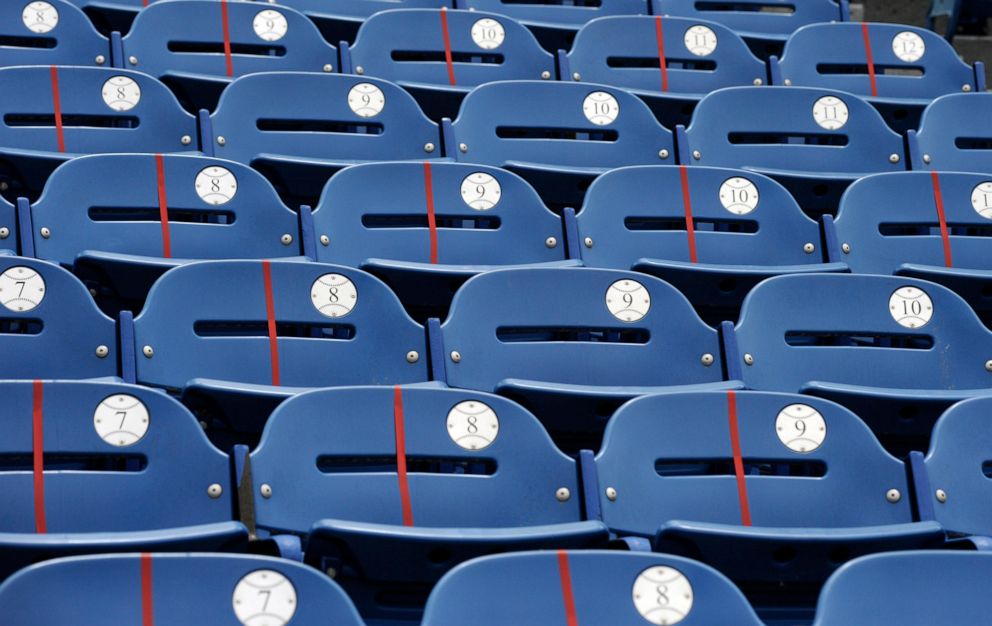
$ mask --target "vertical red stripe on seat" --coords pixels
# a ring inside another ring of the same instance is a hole
[[[949,236],[938,172],[931,171],[934,199],[939,222],[944,254],[945,266],[949,268],[953,267],[951,246]]]
[[[405,429],[403,399],[401,386],[396,385],[394,389],[394,417],[395,451],[399,489],[404,526],[414,526],[407,471],[407,466],[405,442]]]
[[[430,241],[430,261],[433,265],[438,263],[438,242],[433,189],[431,163],[424,161],[424,178],[428,224]]]
[[[684,165],[680,167],[680,172],[684,212],[690,261],[694,264],[698,262],[694,225],[691,202],[691,194],[688,179],[688,168]]]
[[[171,241],[167,198],[165,181],[164,162],[164,158],[162,154],[156,154],[155,157],[157,180],[157,191],[162,234],[163,258],[171,258]]]
[[[36,532],[42,534],[47,533],[44,480],[44,456],[43,419],[43,383],[39,380],[33,380],[32,440],[33,476],[34,507]]]
[[[53,64],[50,68],[50,77],[53,101],[53,111],[56,129],[58,153],[65,153],[65,145],[59,84],[58,68]]]
[[[142,626],[154,626],[153,596],[152,591],[152,558],[150,553],[142,553],[140,557],[141,581],[142,609]]]
[[[665,51],[662,17],[657,15],[655,22],[655,26],[659,63],[661,75],[662,92],[668,92],[668,82],[667,61]]]
[[[439,11],[442,33],[445,58],[449,82],[452,86],[457,85],[454,70],[447,15],[447,9],[443,7]]]
[[[271,263],[267,260],[262,261],[264,295],[265,301],[268,333],[270,350],[271,370],[271,384],[274,386],[280,386],[280,372],[278,343],[271,273]]]
[[[233,61],[232,57],[230,35],[228,11],[228,0],[220,0],[220,5],[222,25],[223,43],[226,66],[226,75],[232,78],[234,73],[233,66]]]
[[[868,23],[862,21],[862,31],[866,54],[866,58],[870,82],[871,94],[874,98],[878,96],[875,66],[874,64],[871,44]]]
[[[576,612],[568,558],[568,553],[564,550],[557,550],[557,556],[559,575],[561,585],[565,615],[567,626],[578,626],[578,621]]]
[[[744,470],[739,434],[736,397],[736,393],[732,391],[727,391],[729,427],[731,444],[741,513],[742,525],[751,526],[751,519]]]

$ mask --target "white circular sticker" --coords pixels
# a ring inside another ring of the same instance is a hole
[[[697,56],[703,57],[708,56],[716,50],[718,43],[717,37],[713,30],[706,26],[702,25],[694,25],[685,32],[684,39],[684,43],[687,49],[692,53]]]
[[[341,274],[325,274],[316,279],[311,287],[311,298],[314,306],[322,315],[333,318],[342,317],[350,313],[357,303],[357,289],[351,280]]]
[[[494,177],[487,173],[481,172],[469,174],[463,181],[461,187],[461,193],[463,200],[469,207],[481,211],[489,210],[499,203],[501,196],[501,185]]]
[[[923,57],[925,53],[925,44],[922,38],[916,33],[908,31],[902,31],[893,38],[892,45],[893,51],[898,58],[905,62],[913,62],[917,61]]]
[[[233,199],[237,192],[238,184],[235,175],[226,168],[219,166],[210,166],[200,170],[195,179],[194,184],[197,195],[205,202],[212,205],[222,205]]]
[[[826,426],[825,421],[820,413],[812,407],[804,404],[792,404],[781,410],[776,419],[776,432],[779,439],[786,447],[795,452],[804,453],[812,452],[821,446],[826,436]]]
[[[814,119],[819,126],[827,130],[838,130],[847,124],[849,113],[847,106],[841,99],[831,96],[827,96],[819,99],[815,102],[813,109],[813,115]]]
[[[487,405],[478,401],[463,401],[452,408],[448,413],[446,424],[449,436],[459,446],[467,450],[479,450],[488,447],[497,437],[499,430],[499,420],[494,411]]]
[[[131,110],[140,103],[141,94],[141,90],[138,84],[132,78],[125,76],[116,76],[107,80],[102,87],[102,93],[103,99],[107,106],[115,111],[122,112]]]
[[[270,42],[278,41],[286,35],[288,30],[288,23],[285,17],[277,11],[273,10],[263,10],[256,14],[252,23],[254,31],[258,37],[265,41]]]
[[[759,200],[759,193],[755,185],[748,179],[741,177],[733,177],[723,182],[719,191],[719,196],[721,203],[726,210],[735,215],[745,215],[750,213],[757,207]]]
[[[498,21],[488,18],[478,20],[474,23],[471,29],[471,36],[474,42],[481,48],[487,50],[497,49],[503,42],[505,38],[505,31],[502,25]]]
[[[249,573],[240,580],[234,589],[232,601],[234,613],[239,621],[245,626],[284,626],[293,618],[297,605],[296,587],[282,574],[273,570],[262,569]]]
[[[986,219],[992,219],[992,181],[985,181],[976,186],[973,190],[971,198],[972,205],[976,212],[982,217]]]
[[[150,417],[146,406],[136,397],[125,394],[119,394],[105,398],[96,409],[94,413],[94,428],[102,440],[111,445],[118,447],[124,447],[129,446],[141,440],[148,431]]]
[[[635,322],[645,317],[650,309],[651,301],[649,292],[643,285],[634,280],[624,279],[612,283],[606,292],[606,305],[611,314],[619,320],[625,322]]]
[[[383,110],[385,103],[385,97],[381,90],[375,85],[368,83],[361,83],[356,85],[349,91],[348,98],[348,103],[352,111],[361,117],[366,118],[370,118],[376,116]]]
[[[638,613],[651,624],[666,626],[679,623],[689,615],[693,605],[693,589],[687,578],[679,571],[673,568],[664,566],[655,566],[642,571],[635,580],[632,591],[633,602]]]
[[[59,19],[59,14],[56,8],[47,2],[41,1],[31,2],[25,6],[22,15],[23,25],[34,34],[44,34],[50,32],[57,26]]]
[[[891,296],[889,302],[890,313],[895,321],[905,328],[920,328],[924,326],[931,320],[933,313],[933,304],[927,293],[915,287],[906,286],[896,290]]]
[[[29,267],[17,266],[8,269],[0,275],[0,303],[9,310],[16,312],[25,312],[33,310],[43,301],[46,291],[46,285],[42,276]]]
[[[598,91],[589,94],[583,101],[583,111],[587,119],[594,124],[598,126],[608,125],[616,120],[619,114],[619,105],[614,96],[606,92]]]

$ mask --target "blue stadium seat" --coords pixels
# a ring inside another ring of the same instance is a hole
[[[3,255],[0,259],[0,351],[6,358],[0,358],[0,379],[68,379],[112,377],[118,374],[117,336],[115,323],[98,310],[91,296],[82,283],[68,272],[54,264],[22,257]]]
[[[152,4],[140,12],[122,45],[127,67],[145,72],[157,77],[179,93],[194,108],[214,108],[221,91],[234,78],[253,73],[272,71],[332,72],[337,65],[337,50],[322,39],[320,32],[306,16],[286,6],[271,7],[245,2],[218,2],[214,0],[172,0]]]
[[[387,10],[372,16],[363,24],[353,47],[341,42],[342,72],[373,76],[396,82],[412,93],[432,119],[455,116],[462,98],[475,86],[498,80],[523,79],[555,80],[555,61],[552,55],[540,47],[532,33],[514,20],[502,15],[472,11],[442,9]]]
[[[924,110],[918,133],[911,131],[907,134],[912,170],[936,169],[941,171],[992,172],[992,118],[989,114],[992,109],[992,92],[974,94],[956,94],[944,96],[937,99]]]
[[[211,155],[251,165],[264,172],[280,191],[292,190],[295,195],[316,199],[330,174],[348,165],[365,162],[435,158],[442,156],[438,127],[424,116],[415,100],[399,86],[379,79],[346,75],[282,72],[254,74],[237,79],[223,92],[217,110],[211,118],[213,137],[207,150]]]
[[[981,553],[967,553],[947,551],[908,551],[897,553],[867,556],[850,563],[836,572],[823,588],[817,610],[816,626],[838,626],[856,624],[872,624],[876,626],[931,626],[935,624],[953,624],[957,626],[978,626],[988,622],[988,608],[985,599],[987,582],[992,574],[992,555]]]
[[[332,567],[366,616],[400,610],[382,597],[392,588],[412,583],[430,584],[457,563],[481,554],[531,548],[578,548],[604,544],[608,537],[603,523],[582,520],[576,463],[556,449],[535,418],[510,401],[487,394],[431,386],[329,388],[295,396],[278,407],[269,420],[259,446],[251,456],[255,519],[261,530],[307,536],[306,561],[322,570]]]
[[[902,137],[888,128],[879,113],[864,100],[848,93],[801,87],[740,87],[719,90],[704,98],[697,107],[691,125],[679,139],[680,162],[689,165],[710,165],[741,168],[770,175],[788,188],[804,211],[813,216],[836,212],[841,193],[853,181],[868,174],[906,170]]]
[[[25,241],[25,253],[49,260],[106,282],[121,299],[142,301],[153,282],[168,269],[195,259],[299,257],[300,253],[298,215],[284,206],[266,179],[246,165],[200,156],[168,154],[164,155],[113,154],[84,156],[64,163],[51,176],[40,199],[31,207],[30,241]]]
[[[5,122],[0,128],[0,177],[16,185],[15,189],[32,195],[40,191],[47,177],[56,166],[72,157],[84,154],[116,152],[175,152],[196,150],[196,119],[181,109],[175,97],[164,85],[148,75],[127,70],[91,67],[24,66],[0,69],[0,112]]]
[[[683,295],[670,285],[654,277],[622,271],[581,268],[509,269],[492,271],[470,279],[456,294],[448,318],[441,328],[443,344],[442,358],[434,358],[435,380],[445,379],[452,387],[500,393],[518,401],[538,416],[560,444],[566,446],[574,439],[595,446],[606,421],[618,405],[636,396],[688,386],[694,388],[733,388],[737,384],[724,382],[717,331],[701,322]]]
[[[248,542],[247,528],[234,520],[234,500],[230,484],[230,459],[208,442],[198,422],[182,405],[158,391],[136,386],[102,382],[37,380],[0,383],[4,406],[4,436],[0,442],[0,453],[4,457],[0,478],[5,501],[0,530],[0,578],[30,563],[60,555],[147,550],[179,551],[244,549]]]
[[[766,84],[768,79],[766,64],[755,57],[738,35],[723,25],[696,19],[664,16],[617,16],[596,19],[581,28],[568,55],[559,52],[559,60],[565,62],[561,71],[562,80],[576,80],[611,85],[631,90],[647,102],[660,120],[669,127],[689,123],[694,106],[707,93],[724,87]]]
[[[823,263],[819,226],[803,214],[787,191],[773,180],[758,174],[729,169],[705,167],[642,166],[616,169],[601,176],[591,186],[576,221],[578,237],[574,250],[587,266],[634,270],[660,277],[681,290],[710,323],[736,319],[743,298],[752,287],[765,278],[779,274],[842,271],[847,267],[842,263]]]
[[[18,231],[15,207],[4,198],[0,197],[0,254],[16,254],[18,246]]]
[[[457,287],[470,277],[481,272],[507,266],[544,264],[577,265],[577,261],[567,261],[560,218],[549,211],[526,181],[509,172],[491,167],[470,164],[426,161],[422,163],[379,163],[354,166],[338,172],[328,183],[313,218],[317,261],[357,267],[382,277],[410,310],[429,316],[443,316]]]
[[[326,40],[335,42],[346,40],[352,43],[360,27],[366,20],[377,13],[387,10],[451,7],[451,0],[336,0],[332,3],[322,0],[283,0],[280,4],[291,7],[307,15],[321,30]]]
[[[810,24],[794,33],[787,42],[781,61],[773,58],[771,62],[771,74],[774,84],[824,88],[850,92],[865,98],[879,110],[892,128],[900,132],[912,128],[917,128],[922,111],[933,99],[947,94],[985,90],[985,65],[979,62],[972,66],[963,62],[951,45],[931,31],[907,25],[875,23]]]
[[[735,334],[740,356],[728,361],[743,370],[743,379],[748,388],[774,391],[801,392],[833,399],[861,416],[890,450],[904,451],[904,446],[925,446],[934,421],[952,403],[976,395],[992,394],[992,374],[986,365],[992,354],[992,336],[963,299],[941,285],[905,277],[824,274],[774,277],[758,285],[746,298]]]
[[[713,566],[743,586],[760,613],[786,594],[794,604],[813,606],[816,596],[803,598],[804,588],[791,585],[821,583],[835,567],[852,556],[879,551],[934,546],[943,543],[943,532],[935,521],[915,523],[905,465],[884,451],[861,419],[844,408],[826,400],[790,394],[728,391],[703,393],[663,394],[636,399],[618,410],[607,427],[603,447],[596,459],[602,520],[618,535],[648,537],[658,551],[692,556]],[[774,591],[761,593],[760,585],[772,585]]]
[[[276,404],[303,388],[355,384],[392,384],[427,381],[425,330],[407,316],[394,294],[378,279],[359,270],[326,264],[291,261],[206,261],[182,265],[166,273],[154,284],[142,313],[134,321],[138,383],[182,391],[188,400],[210,399],[236,430],[260,431],[265,418]]]
[[[851,186],[843,198],[837,220],[826,224],[828,230],[835,226],[834,247],[829,251],[833,260],[846,262],[853,272],[871,274],[893,274],[930,280],[947,286],[965,298],[987,325],[992,319],[992,307],[985,289],[992,272],[988,260],[992,245],[992,181],[988,175],[933,171],[874,175],[860,180]]]
[[[263,556],[202,553],[180,554],[145,554],[83,556],[53,560],[25,569],[0,586],[0,611],[11,626],[63,626],[76,622],[84,615],[87,626],[120,626],[124,624],[210,624],[214,626],[235,626],[269,624],[364,626],[352,603],[338,586],[324,575],[299,563]]]
[[[709,626],[713,625],[758,626],[762,624],[738,589],[720,573],[703,564],[677,556],[611,551],[558,551],[509,554],[480,558],[458,567],[442,579],[431,594],[422,626],[449,626],[453,624],[472,624],[479,626],[574,624],[608,624],[616,626],[640,626],[646,623],[688,626]]]
[[[97,32],[85,14],[77,7],[63,0],[24,0],[24,2],[4,2],[0,9],[0,67],[24,65],[83,65],[110,66],[110,42]]]
[[[480,163],[506,168],[520,174],[532,184],[553,209],[562,205],[578,206],[585,188],[594,177],[612,168],[628,165],[675,163],[671,132],[657,123],[649,108],[634,95],[621,89],[591,84],[531,81],[507,81],[487,84],[476,88],[464,100],[458,116],[450,129],[445,127],[446,155],[460,161]]]

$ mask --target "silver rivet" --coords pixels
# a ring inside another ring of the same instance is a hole
[[[697,160],[701,159],[701,152],[698,150],[694,150],[692,153],[693,159]]]
[[[137,65],[138,61],[137,57],[132,55],[133,56],[130,56],[128,60],[131,65]]]
[[[896,154],[891,154],[889,158],[890,163],[891,163],[895,164],[900,162],[900,156]]]
[[[189,145],[193,142],[191,136],[187,135],[183,135],[180,140],[182,145]]]
[[[416,351],[409,351],[406,355],[407,362],[411,363],[415,363],[419,361],[419,353]]]
[[[616,489],[612,487],[608,487],[606,490],[606,497],[611,501],[616,501],[617,497],[617,493]]]
[[[792,83],[791,79],[785,79],[784,83],[785,85],[786,86],[792,86]]]
[[[10,229],[7,227],[0,227],[0,239],[5,239],[9,237],[10,233]]]
[[[272,495],[272,489],[270,485],[266,484],[262,484],[260,487],[260,491],[261,495],[265,498],[270,498]]]
[[[9,184],[8,183],[4,181],[5,182],[0,182],[0,191],[5,191],[9,188]]]
[[[320,242],[324,247],[328,246],[330,241],[329,237],[325,234],[320,236]]]
[[[923,157],[923,161],[929,165],[932,161],[932,157],[928,154],[924,154]]]
[[[841,247],[843,253],[848,254],[851,252],[851,248],[850,244],[846,243],[843,243]]]
[[[466,153],[468,150],[468,145],[464,143],[460,143],[458,147],[459,149],[462,153]]]
[[[814,244],[810,242],[807,242],[803,247],[804,252],[808,254],[812,254],[815,250],[816,249]]]
[[[335,578],[337,574],[337,570],[336,569],[332,567],[328,567],[325,571],[326,575],[330,578]]]
[[[287,233],[281,236],[280,240],[283,245],[290,245],[293,241],[293,236]]]
[[[966,84],[962,86],[962,91],[965,92],[971,92],[972,88],[971,85],[967,84]]]
[[[154,354],[154,352],[153,348],[149,345],[145,345],[142,350],[143,354],[146,358],[152,358]]]
[[[581,75],[577,72],[576,72],[572,74],[572,77],[574,81],[580,81],[581,79]]]
[[[434,152],[435,148],[435,144],[431,143],[433,142],[429,142],[424,144],[424,150],[426,153],[430,153]]]
[[[713,364],[715,359],[713,355],[709,353],[705,353],[701,358],[701,362],[704,366],[708,367]]]
[[[333,72],[333,66],[330,64],[325,64],[322,69],[325,73],[329,73]]]
[[[670,153],[668,149],[661,149],[658,153],[659,158],[664,159],[662,160],[667,159],[670,155]]]
[[[570,491],[567,487],[562,487],[556,490],[555,495],[556,499],[561,502],[564,502],[570,499]]]
[[[450,357],[453,362],[458,363],[460,362],[462,357],[458,351],[453,351],[450,353]]]
[[[94,288],[89,288],[88,291],[93,298],[96,298],[98,294],[97,290]]]
[[[46,239],[50,238],[51,234],[51,230],[50,229],[46,227],[41,227],[40,232],[41,236]]]
[[[757,86],[761,86],[763,84],[763,80],[760,78],[755,78],[753,81],[753,85]]]
[[[213,499],[219,498],[222,494],[223,490],[220,484],[214,483],[209,486],[207,490],[208,496]]]
[[[745,353],[743,358],[746,365],[750,366],[753,365],[754,361],[754,357],[750,354],[749,353]]]
[[[891,489],[886,492],[886,498],[888,502],[893,503],[898,503],[901,499],[901,492],[897,489]]]
[[[97,65],[102,65],[105,63],[106,59],[104,55],[98,55],[95,57],[95,61]]]
[[[109,348],[105,345],[100,345],[96,348],[95,353],[98,358],[105,358],[109,353]]]
[[[541,78],[544,80],[549,80],[551,75],[550,72],[545,70],[541,74]]]
[[[947,499],[947,493],[942,489],[937,489],[935,493],[937,501],[941,503],[946,503]]]
[[[985,369],[990,372],[992,372],[992,360],[988,360],[985,364]]]
[[[594,243],[592,238],[590,237],[585,237],[584,240],[584,245],[588,248],[592,248]]]
[[[355,71],[356,75],[363,75],[365,70],[362,66],[356,66]]]
[[[226,144],[226,138],[223,136],[218,136],[216,140],[217,144],[223,146]]]
[[[546,238],[545,243],[546,247],[550,248],[554,248],[556,247],[558,242],[556,238],[552,236],[550,236]]]

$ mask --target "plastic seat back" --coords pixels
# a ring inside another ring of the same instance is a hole
[[[136,347],[150,346],[154,357],[138,356],[137,376],[140,383],[179,389],[195,377],[243,383],[297,387],[361,384],[392,384],[427,380],[424,330],[407,316],[394,294],[379,280],[361,271],[338,266],[294,261],[205,261],[174,268],[161,277],[152,288],[142,314],[135,319]],[[408,360],[409,352],[416,352],[418,357]]]
[[[514,20],[502,15],[472,11],[437,9],[407,9],[381,12],[369,18],[361,27],[351,54],[353,66],[362,68],[364,74],[402,83],[431,84],[458,87],[469,87],[498,80],[554,78],[555,64],[552,55],[542,49],[530,31]],[[446,61],[446,49],[452,58],[450,67]]]
[[[25,2],[6,2],[0,9],[0,67],[23,65],[110,65],[110,48],[108,40],[98,33],[85,15],[78,7],[61,0],[49,0],[39,1],[25,0]]]
[[[453,351],[460,355],[459,362],[446,361],[447,380],[451,386],[490,391],[509,378],[565,384],[611,386],[655,386],[722,381],[719,347],[715,330],[702,323],[683,295],[666,283],[650,276],[617,271],[580,268],[542,269],[501,269],[473,277],[456,294],[448,318],[442,327],[446,355]],[[706,365],[700,360],[705,353],[714,358]]]
[[[4,421],[5,436],[0,444],[0,454],[24,460],[0,471],[0,480],[6,501],[0,531],[8,533],[92,533],[155,530],[233,520],[233,500],[228,485],[230,471],[228,457],[210,444],[196,420],[181,404],[161,392],[131,385],[77,381],[0,382],[7,409]],[[31,455],[40,440],[44,444],[43,504],[39,506],[35,499],[39,474],[32,474]]]
[[[396,9],[437,8],[444,6],[451,6],[444,0],[336,0],[332,5],[323,0],[285,0],[279,4],[291,7],[305,14],[312,19],[319,20],[341,20],[361,22],[379,12]]]
[[[824,0],[804,0],[800,3],[793,0],[733,0],[729,2],[701,2],[697,0],[651,0],[654,14],[699,18],[721,23],[740,33],[755,37],[784,38],[805,25],[816,23],[847,20],[846,1]]]
[[[0,379],[25,379],[58,378],[69,379],[114,376],[118,373],[116,328],[114,322],[99,311],[85,286],[66,270],[50,263],[14,256],[0,256],[0,351],[7,357],[0,360]]]
[[[596,19],[581,28],[568,55],[570,70],[585,81],[644,91],[671,94],[703,94],[725,87],[767,83],[765,63],[755,57],[738,35],[723,25],[696,19],[665,16],[616,16]],[[659,57],[659,51],[663,51],[664,67]]]
[[[601,484],[613,487],[622,497],[602,500],[603,521],[616,533],[653,537],[661,525],[674,520],[740,526],[744,517],[740,503],[728,417],[736,417],[750,522],[757,527],[826,528],[870,526],[912,522],[909,497],[892,504],[885,497],[890,488],[907,494],[906,466],[885,452],[859,417],[831,401],[789,394],[729,391],[654,395],[636,399],[618,410],[607,427],[604,444],[596,461]]]
[[[941,97],[932,102],[923,113],[918,134],[910,139],[910,149],[916,148],[913,160],[913,169],[934,169],[942,171],[992,172],[992,117],[988,116],[992,108],[992,93],[965,94],[961,93]]]
[[[31,207],[36,255],[71,266],[80,254],[91,251],[181,259],[239,258],[265,258],[300,255],[300,245],[286,245],[283,238],[288,235],[291,243],[297,242],[298,221],[295,213],[285,207],[262,175],[244,165],[218,159],[188,155],[152,155],[118,154],[85,156],[63,163],[52,175],[41,198]],[[47,237],[39,235],[42,228],[50,229]]]
[[[498,555],[473,560],[454,569],[437,584],[429,598],[423,621],[424,626],[443,626],[472,623],[477,625],[582,623],[639,626],[644,623],[695,626],[726,624],[757,626],[761,624],[741,592],[723,575],[706,565],[679,556],[613,551],[546,551]]]
[[[511,0],[460,0],[455,4],[459,8],[491,12],[506,15],[522,22],[552,28],[577,28],[596,18],[612,15],[639,15],[648,13],[647,3],[642,0],[615,0],[611,2],[589,2],[584,0],[573,2],[562,0],[529,0],[525,2],[518,2]]]
[[[265,71],[331,71],[337,64],[336,49],[324,41],[314,24],[299,12],[286,6],[269,7],[243,2],[218,3],[213,0],[174,0],[169,2],[155,2],[140,12],[123,43],[124,54],[129,66],[159,77],[196,75],[226,79]]]
[[[148,554],[102,555],[56,559],[25,569],[0,586],[0,608],[11,626],[57,626],[77,620],[80,614],[86,614],[86,624],[93,626],[113,626],[152,620],[164,624],[212,624],[218,626],[238,626],[244,624],[310,624],[331,623],[346,626],[363,626],[363,622],[351,602],[340,587],[320,572],[295,562],[266,556],[190,553],[186,554]]]

